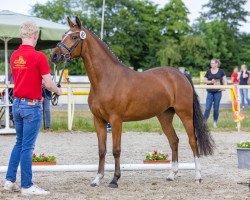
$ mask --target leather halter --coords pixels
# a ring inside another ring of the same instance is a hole
[[[69,33],[68,33],[69,31],[65,33],[65,36],[63,40],[57,44],[57,47],[61,50],[63,47],[67,52],[68,53],[61,54],[65,61],[70,62],[68,61],[72,60],[72,53],[80,43],[82,41],[86,38],[86,33],[82,30],[80,31]],[[72,34],[77,33],[79,32],[80,36],[81,37],[77,39],[73,46],[69,48],[69,47],[66,46],[63,42],[64,39],[66,39],[66,37]]]

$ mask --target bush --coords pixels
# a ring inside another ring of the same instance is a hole
[[[248,142],[242,142],[237,144],[237,147],[242,148],[250,148],[250,141],[246,141]]]

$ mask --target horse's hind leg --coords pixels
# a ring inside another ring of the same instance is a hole
[[[98,139],[99,157],[99,161],[98,172],[96,178],[92,181],[91,186],[94,187],[99,185],[101,181],[101,180],[104,176],[105,154],[106,156],[106,146],[107,132],[106,125],[107,123],[101,119],[97,118],[94,115],[94,123],[97,133]]]
[[[172,164],[171,171],[167,178],[167,180],[171,180],[170,181],[174,180],[175,177],[178,171],[178,147],[179,139],[176,134],[176,133],[172,124],[175,112],[173,108],[171,108],[169,109],[157,117],[160,122],[163,131],[167,137],[172,151]]]
[[[199,159],[199,154],[196,137],[193,122],[193,112],[187,111],[189,112],[185,111],[179,112],[177,110],[177,114],[180,118],[183,123],[184,126],[189,138],[189,143],[191,148],[193,152],[195,165],[195,178],[196,182],[201,182],[201,169]]]

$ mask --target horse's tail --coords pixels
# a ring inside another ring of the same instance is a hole
[[[213,153],[213,150],[215,146],[215,143],[213,139],[207,126],[206,122],[202,113],[198,96],[194,88],[194,86],[191,77],[187,74],[185,74],[192,86],[193,90],[193,123],[195,131],[196,139],[197,137],[199,151],[200,155],[205,155],[205,156],[214,154]]]

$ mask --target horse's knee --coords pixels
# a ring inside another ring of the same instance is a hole
[[[113,154],[114,158],[116,158],[120,157],[121,149],[113,149]]]
[[[106,154],[106,150],[104,149],[100,149],[99,152],[99,158],[104,158]]]

